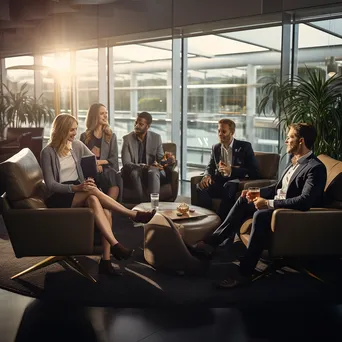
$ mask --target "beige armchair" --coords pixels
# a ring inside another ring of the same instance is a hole
[[[168,178],[168,182],[161,185],[160,190],[160,201],[169,202],[174,202],[178,196],[179,178],[179,172],[177,166],[175,169],[167,173]],[[128,207],[133,207],[141,202],[136,197],[135,189],[130,188],[127,184],[123,184],[123,195],[122,202]],[[176,152],[177,148],[175,143],[163,143],[163,150],[170,152],[177,158]],[[145,201],[149,201],[150,199],[146,197]]]
[[[257,160],[259,168],[259,179],[253,180],[244,179],[240,181],[239,188],[239,194],[238,192],[237,197],[243,189],[247,189],[249,187],[262,187],[270,185],[276,183],[278,174],[278,170],[279,162],[280,157],[279,154],[262,152],[255,152],[255,156]],[[196,186],[204,176],[200,175],[191,178],[191,204],[196,205],[200,205],[197,191]],[[222,199],[217,198],[213,198],[213,210],[218,210],[221,200]]]
[[[46,256],[47,258],[39,263],[13,276],[13,279],[56,262],[67,265],[92,281],[97,282],[77,261],[73,256],[101,254],[103,247],[94,244],[94,214],[89,208],[76,208],[56,209],[47,208],[44,202],[46,189],[41,170],[36,158],[29,149],[25,148],[9,159],[0,164],[0,179],[6,192],[1,196],[4,220],[15,254],[17,258],[32,256]]]
[[[325,164],[327,171],[327,180],[325,188],[325,194],[326,204],[324,208],[313,208],[306,212],[286,209],[278,209],[273,212],[271,227],[273,233],[269,250],[270,257],[274,260],[288,258],[337,257],[342,257],[342,231],[341,227],[342,217],[342,162],[331,158],[325,155],[321,155],[317,157]],[[250,236],[252,219],[248,219],[241,227],[240,232],[240,238],[247,247]]]

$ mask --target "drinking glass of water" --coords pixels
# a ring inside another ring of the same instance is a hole
[[[151,204],[151,208],[154,209],[158,210],[159,204],[159,193],[152,193],[150,194]]]

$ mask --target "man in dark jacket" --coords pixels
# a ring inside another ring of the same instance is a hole
[[[255,179],[258,175],[258,166],[251,144],[248,142],[234,139],[235,127],[234,121],[227,119],[221,119],[218,123],[218,135],[220,143],[213,145],[209,162],[205,170],[203,178],[197,187],[198,195],[201,206],[206,208],[211,209],[212,205],[212,198],[221,198],[222,200],[217,213],[223,221],[224,220],[235,202],[236,193],[239,185],[239,179]]]
[[[259,197],[252,199],[251,194],[244,190],[225,220],[212,235],[196,244],[191,253],[210,253],[210,249],[217,247],[225,239],[238,231],[246,219],[253,217],[252,229],[247,250],[240,264],[240,274],[236,277],[228,277],[216,285],[220,288],[230,288],[245,284],[250,283],[256,265],[263,250],[268,247],[271,235],[271,221],[273,210],[283,208],[306,211],[314,207],[319,207],[323,205],[323,195],[327,177],[325,165],[313,154],[312,150],[316,136],[315,128],[311,125],[303,123],[291,124],[286,140],[287,151],[292,157],[291,161],[286,168],[277,184],[272,186],[261,188]]]

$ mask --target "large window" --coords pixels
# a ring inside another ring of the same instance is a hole
[[[25,66],[32,66],[33,62],[33,56],[21,56],[17,57],[5,58],[5,67],[6,69],[5,74],[5,78],[3,78],[3,82],[9,89],[15,93],[19,91],[23,84],[27,83],[26,89],[29,95],[34,96],[34,71],[31,69],[25,69]]]
[[[27,56],[5,58],[5,69],[2,76],[3,82],[13,91],[18,91],[23,84],[27,82],[29,94],[38,97],[43,93],[45,102],[58,113],[71,113],[79,118],[79,132],[85,131],[85,115],[91,103],[108,100],[112,128],[117,135],[120,152],[123,136],[131,131],[138,112],[147,111],[153,115],[152,130],[160,134],[164,142],[175,140],[183,152],[178,158],[183,178],[188,180],[202,171],[208,162],[212,145],[218,142],[217,123],[221,118],[231,118],[236,124],[235,138],[251,142],[255,151],[278,152],[279,144],[279,131],[275,116],[270,105],[264,114],[257,114],[257,106],[261,99],[261,86],[265,81],[265,76],[279,78],[290,69],[288,65],[281,67],[281,55],[294,64],[291,71],[306,78],[306,68],[319,69],[327,78],[332,69],[341,74],[342,62],[342,19],[312,20],[301,17],[299,23],[294,23],[292,34],[282,33],[282,26],[274,22],[273,26],[233,31],[208,27],[208,34],[199,36],[195,33],[187,38],[136,43],[105,48],[58,52],[35,57]],[[180,46],[185,47],[186,59],[182,62]],[[282,46],[292,46],[292,52],[282,51]],[[45,136],[49,135],[50,125],[45,126]],[[204,24],[202,33],[207,29]]]
[[[298,24],[298,75],[305,77],[306,68],[314,69],[313,68],[322,70],[326,75],[326,77],[331,77],[335,72],[338,73],[342,62],[341,52],[342,50],[342,19],[331,19]]]
[[[62,52],[58,53],[43,55],[42,59],[42,63],[46,68],[43,72],[43,90],[44,96],[48,99],[49,103],[54,104],[54,107],[57,113],[55,114],[64,113],[71,113],[71,71],[72,73],[70,62],[70,52]]]
[[[157,42],[113,47],[114,95],[115,123],[114,131],[117,135],[119,144],[119,152],[121,148],[122,136],[132,131],[137,112],[146,111],[150,112],[153,118],[151,129],[161,135],[163,143],[171,140],[172,98],[172,93],[171,86],[172,82],[171,71],[172,45],[170,40]]]
[[[89,107],[92,103],[99,102],[99,84],[98,68],[99,70],[98,61],[98,49],[91,49],[87,50],[81,50],[76,52],[76,86],[78,106],[78,123],[79,121],[78,133],[80,134],[85,131],[85,119],[87,111]]]
[[[277,130],[273,115],[263,116],[257,115],[256,110],[258,98],[258,81],[265,76],[276,76],[280,74],[281,48],[281,27],[270,27],[257,29],[188,38],[188,65],[187,76],[188,112],[187,133],[185,145],[187,146],[187,179],[196,174],[208,163],[212,145],[218,142],[217,131],[217,122],[222,118],[231,118],[236,124],[235,138],[243,140],[247,140],[251,142],[255,150],[262,151],[276,152],[278,148],[278,141]]]

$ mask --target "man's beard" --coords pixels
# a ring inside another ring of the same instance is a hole
[[[143,134],[147,131],[144,129],[137,129],[135,128],[134,130],[136,134]]]

